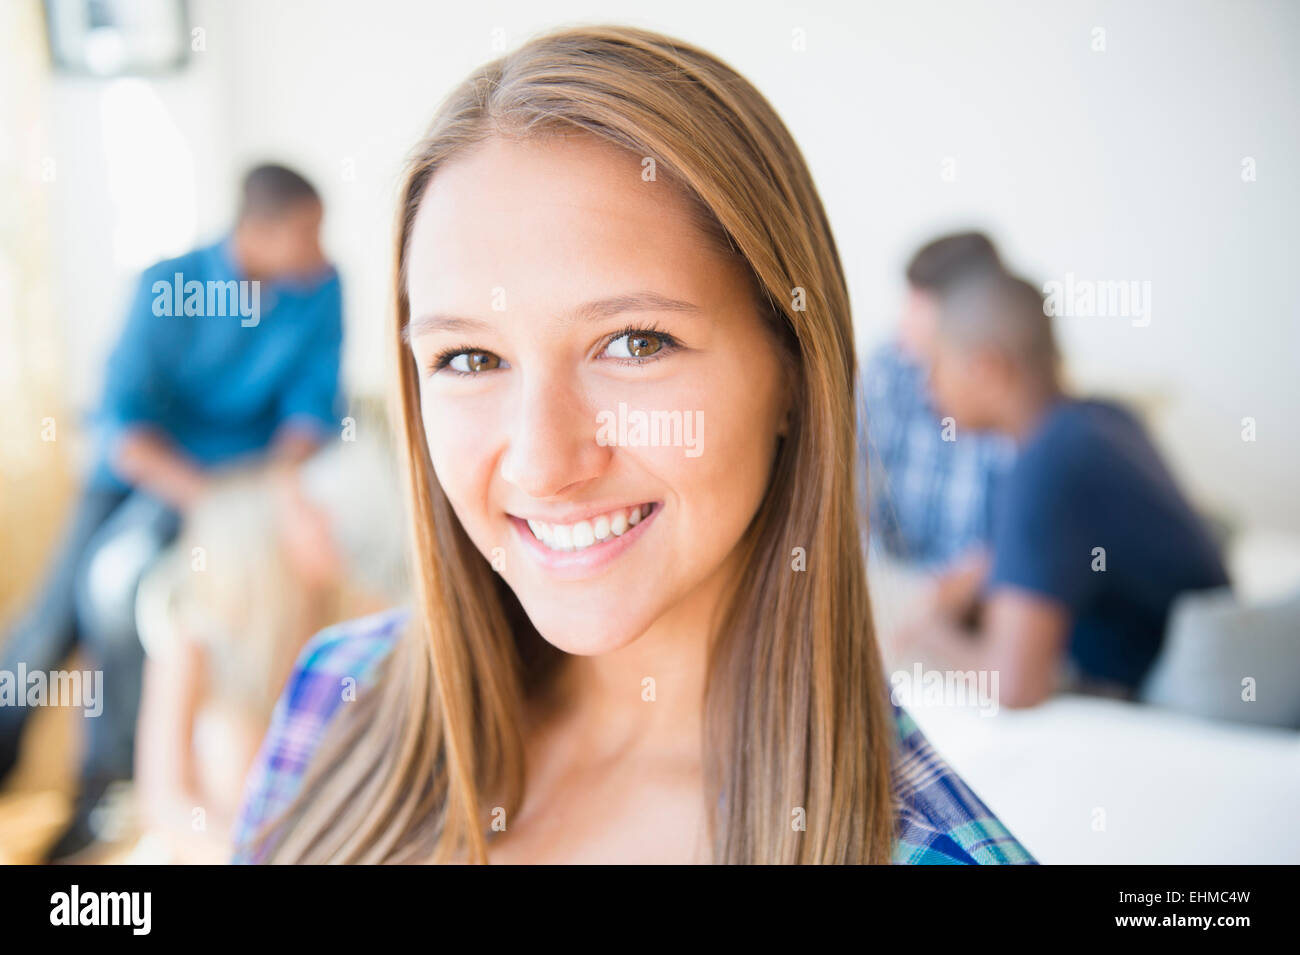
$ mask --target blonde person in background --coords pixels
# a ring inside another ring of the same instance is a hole
[[[148,654],[138,735],[136,788],[140,817],[147,829],[129,862],[225,863],[231,855],[229,835],[244,781],[295,657],[310,634],[347,616],[374,610],[402,597],[402,552],[396,483],[385,448],[376,440],[332,443],[299,468],[278,467],[236,472],[221,478],[197,506],[176,545],[142,584],[138,604],[139,627]]]

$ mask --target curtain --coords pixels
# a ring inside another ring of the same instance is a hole
[[[0,3],[0,565],[0,620],[8,620],[38,581],[58,536],[73,490],[71,443],[76,427],[63,396],[67,385],[62,380],[64,346],[53,308],[49,206],[59,185],[59,157],[52,154],[45,120],[47,87],[50,75],[41,6],[36,0]]]

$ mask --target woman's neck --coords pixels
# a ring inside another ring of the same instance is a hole
[[[585,737],[593,758],[622,754],[631,749],[648,756],[699,758],[710,643],[717,614],[736,576],[726,564],[719,571],[632,642],[618,650],[594,656],[570,656],[565,659],[545,695],[545,709]]]

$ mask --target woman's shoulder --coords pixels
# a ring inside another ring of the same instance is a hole
[[[242,805],[233,832],[235,862],[255,862],[246,845],[264,824],[290,804],[331,720],[345,701],[355,698],[355,691],[373,681],[378,667],[396,645],[410,612],[407,608],[396,608],[330,626],[313,636],[302,648],[275,706],[266,735],[247,777]]]
[[[395,646],[411,613],[408,608],[396,608],[328,627],[310,639],[302,649],[272,714],[272,720],[247,780],[243,804],[233,833],[236,863],[258,862],[247,845],[255,833],[290,804],[331,719],[354,691],[373,682],[377,668]],[[898,805],[898,830],[892,862],[903,864],[1037,864],[1035,860],[932,747],[908,712],[890,701],[898,733],[893,770],[893,786]]]
[[[329,626],[314,636],[302,647],[281,700],[289,709],[305,708],[313,710],[318,702],[327,702],[337,705],[343,698],[337,693],[325,695],[317,692],[321,686],[340,687],[340,682],[351,678],[361,685],[373,672],[375,667],[396,644],[410,615],[409,608],[397,607]]]
[[[898,729],[898,747],[894,761],[893,784],[898,804],[898,831],[892,861],[897,864],[1038,864],[1032,856],[933,748],[910,715],[890,701]]]

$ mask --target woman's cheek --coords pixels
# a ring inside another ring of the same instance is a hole
[[[729,512],[730,524],[747,525],[757,507],[766,484],[772,460],[773,433],[763,414],[754,409],[733,406],[715,409],[710,467],[714,474],[713,486],[720,492],[718,507]]]
[[[488,515],[486,511],[494,457],[493,418],[485,409],[470,402],[434,401],[426,399],[423,408],[426,439],[430,457],[437,479],[468,530],[485,523]]]
[[[705,410],[706,438],[704,455],[714,472],[713,486],[721,492],[716,506],[728,513],[730,525],[743,531],[758,508],[769,482],[781,418],[779,368],[771,361],[746,368],[728,368],[726,387],[719,388]]]
[[[716,541],[733,544],[751,520],[767,484],[775,438],[769,402],[763,399],[762,380],[743,386],[700,391],[688,397],[694,422],[690,442],[666,455],[658,448],[655,465],[677,492],[689,516]]]

